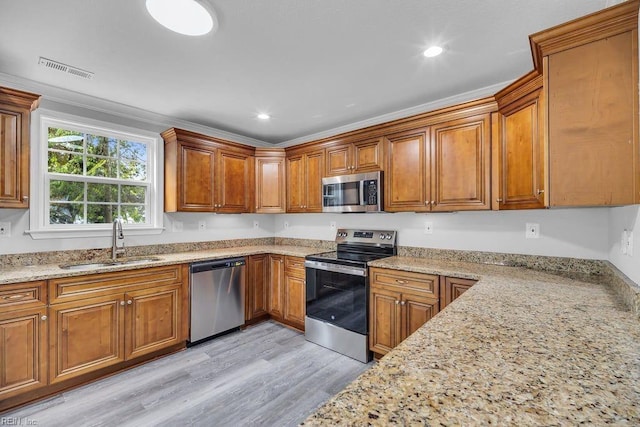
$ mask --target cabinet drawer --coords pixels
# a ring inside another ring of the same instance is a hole
[[[46,289],[44,281],[40,281],[36,282],[31,282],[6,285],[0,285],[0,312],[6,312],[31,306],[37,306],[42,304],[46,304]]]
[[[432,294],[433,297],[439,297],[439,276],[419,273],[407,272],[395,270],[372,268],[370,270],[372,286],[393,286],[408,290],[420,291],[422,293]]]
[[[305,258],[299,257],[285,256],[285,271],[292,274],[301,275],[304,277],[305,274],[304,259]]]
[[[101,273],[49,280],[50,303],[53,304],[97,296],[126,292],[130,290],[149,288],[182,283],[184,279],[182,265],[165,266],[114,272]]]

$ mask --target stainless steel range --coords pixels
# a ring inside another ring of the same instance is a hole
[[[307,256],[305,261],[306,277],[306,303],[305,336],[310,341],[365,363],[371,360],[371,353],[368,349],[368,336],[369,284],[367,263],[373,260],[396,255],[396,231],[383,230],[338,229],[336,239],[337,251]]]

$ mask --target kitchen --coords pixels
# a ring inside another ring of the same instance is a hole
[[[640,282],[637,251],[623,254],[621,236],[633,231],[638,219],[638,207],[633,205],[624,207],[593,207],[589,208],[438,212],[419,214],[414,211],[365,215],[347,215],[324,213],[215,215],[203,213],[171,212],[161,215],[165,230],[161,234],[140,236],[125,229],[127,248],[142,245],[165,245],[239,239],[304,239],[302,243],[309,241],[333,242],[337,228],[395,229],[398,233],[398,243],[401,247],[549,256],[593,260],[607,260],[635,282]],[[134,110],[98,99],[35,83],[35,75],[29,80],[17,78],[13,72],[2,76],[2,85],[47,94],[34,114],[34,118],[42,111],[58,108],[63,114],[86,117],[95,121],[118,123],[125,126],[159,133],[172,126],[187,127],[196,132],[250,145],[265,145],[259,142],[250,144],[248,138],[231,138],[227,134],[175,120],[158,125],[140,124],[145,116],[151,122],[164,119],[140,110]],[[95,238],[36,239],[22,233],[33,228],[32,209],[0,209],[0,222],[10,223],[11,234],[1,247],[2,254],[21,254],[63,250],[87,250],[110,247],[111,230],[99,231],[100,244]],[[454,95],[465,92],[464,96],[431,102],[410,113],[405,111],[405,117],[497,93],[509,84],[494,80],[493,85],[483,92],[468,92],[483,85],[458,90]],[[362,122],[351,128],[341,129],[336,122],[327,133],[296,141],[290,137],[287,146],[320,139],[373,124]],[[606,2],[594,2],[594,8],[528,31],[523,40],[526,47],[527,35],[607,6]],[[526,224],[538,224],[540,239],[526,239],[525,233]],[[525,68],[502,81],[517,79],[532,68],[528,49]],[[82,81],[73,90],[83,92],[83,86],[92,84]],[[216,37],[225,35],[222,26]],[[72,96],[75,102],[64,102]],[[91,110],[81,105],[94,105]]]

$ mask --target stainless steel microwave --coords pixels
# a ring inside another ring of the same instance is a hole
[[[378,212],[383,211],[383,171],[368,173],[354,174],[323,178],[322,182],[323,212]]]

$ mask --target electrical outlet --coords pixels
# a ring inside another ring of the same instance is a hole
[[[174,221],[172,224],[172,231],[175,232],[179,232],[183,231],[183,226],[184,226],[182,221]]]
[[[254,220],[253,223],[253,227],[254,229],[258,229],[259,227],[259,222],[258,220]]]
[[[526,223],[526,230],[525,237],[528,239],[538,239],[540,236],[540,225],[536,223]]]
[[[335,221],[331,221],[330,224],[330,229],[334,231],[336,230],[337,225]]]
[[[433,223],[431,222],[427,222],[425,223],[424,234],[433,234]]]
[[[284,221],[284,229],[288,229],[289,227],[289,223],[288,221]]]
[[[625,228],[621,234],[620,249],[621,254],[625,255],[627,254],[628,244],[628,236],[627,231]]]
[[[206,221],[202,220],[198,222],[198,229],[201,230],[206,230],[207,226],[206,225]]]
[[[10,237],[11,233],[11,223],[9,222],[0,222],[0,238],[6,238]]]
[[[631,231],[629,231],[627,239],[627,255],[629,256],[633,256],[633,232]]]

